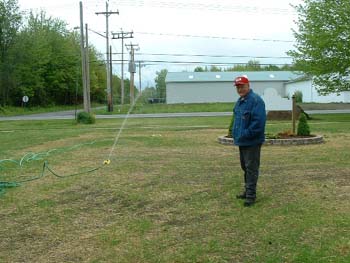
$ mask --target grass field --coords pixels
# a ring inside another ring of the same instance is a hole
[[[83,109],[83,105],[76,105],[78,106],[72,105],[61,105],[59,106],[36,107],[32,107],[28,106],[22,107],[11,107],[13,106],[1,107],[0,105],[0,117],[8,116],[25,115],[53,112],[75,110],[75,108],[79,109]],[[93,103],[92,107],[100,107],[105,105],[97,104]]]
[[[206,103],[180,104],[147,104],[137,103],[133,109],[132,113],[142,114],[155,113],[167,113],[190,112],[228,112],[232,111],[234,103]],[[350,103],[298,103],[304,110],[331,110],[346,109],[350,109]],[[114,112],[107,112],[106,107],[97,109],[93,110],[95,114],[124,114],[128,112],[130,105],[114,105]]]
[[[133,109],[131,113],[143,114],[154,113],[171,113],[194,112],[228,112],[232,111],[234,103],[204,103],[182,104],[145,104],[138,102]],[[40,113],[53,112],[59,111],[74,110],[76,106],[68,106],[38,107],[6,107],[4,108],[0,107],[0,117],[6,116],[25,115]],[[298,103],[305,110],[329,110],[350,109],[350,103]],[[108,115],[113,114],[126,114],[131,106],[128,104],[122,105],[114,105],[114,110],[111,112],[107,112],[107,105],[95,104],[92,105],[94,114],[104,114]],[[77,108],[82,109],[82,105],[78,105]]]
[[[76,125],[69,121],[44,121],[0,122],[0,160],[10,159],[19,160],[28,152],[36,153],[42,160],[29,160],[20,167],[10,162],[1,162],[0,181],[13,181],[26,179],[40,175],[44,160],[48,161],[51,168],[57,173],[64,176],[92,169],[99,166],[111,153],[111,163],[94,172],[59,179],[46,171],[43,178],[8,189],[0,198],[0,262],[250,262],[350,262],[350,114],[313,115],[314,119],[309,122],[312,133],[325,135],[325,144],[304,146],[266,146],[262,148],[262,161],[257,203],[254,207],[245,208],[242,201],[235,199],[234,195],[242,190],[242,173],[240,169],[237,148],[218,144],[217,137],[226,134],[230,117],[218,117],[155,119],[129,119],[113,151],[114,140],[123,120],[99,120],[93,125]],[[267,132],[275,132],[290,129],[291,123],[271,121],[267,125]]]

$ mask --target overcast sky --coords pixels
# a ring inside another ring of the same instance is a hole
[[[292,62],[286,58],[286,51],[293,49],[294,39],[291,29],[296,27],[294,22],[297,18],[297,14],[291,5],[301,4],[302,0],[195,0],[109,0],[109,11],[119,11],[119,15],[110,15],[109,22],[109,32],[119,32],[121,28],[125,31],[134,31],[134,38],[125,40],[126,43],[139,44],[140,50],[136,52],[135,60],[144,61],[142,69],[143,86],[152,85],[156,71],[166,68],[170,71],[192,71],[195,66],[205,66],[205,64],[179,64],[169,63],[176,61],[186,63],[192,62],[215,63],[244,63],[254,58],[262,63],[282,64]],[[17,0],[22,11],[32,10],[36,12],[43,10],[50,16],[59,18],[67,22],[71,29],[79,25],[79,1],[72,0],[49,1],[45,0]],[[84,22],[88,24],[90,29],[105,35],[106,20],[104,15],[96,15],[95,12],[104,12],[106,7],[106,0],[83,0]],[[89,33],[89,40],[101,53],[105,53],[106,45],[105,39],[97,34]],[[111,40],[113,52],[121,53],[121,40]],[[114,72],[120,76],[120,65],[115,64]],[[121,56],[116,54],[113,59],[118,60]],[[167,56],[153,54],[173,54]],[[207,55],[205,56],[190,56],[192,55]],[[124,76],[128,77],[127,71]]]

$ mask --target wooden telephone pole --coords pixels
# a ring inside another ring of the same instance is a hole
[[[125,93],[124,90],[124,39],[131,38],[133,38],[133,32],[123,32],[121,29],[121,32],[117,32],[117,33],[112,32],[112,39],[122,39],[122,49],[121,70],[121,103],[123,106],[124,102]]]
[[[136,65],[134,59],[134,54],[135,50],[139,50],[139,48],[138,44],[134,44],[130,43],[131,44],[126,44],[127,50],[130,50],[130,59],[129,63],[130,81],[130,104],[133,105],[134,103],[134,75],[136,72]]]
[[[91,111],[90,100],[90,86],[89,71],[88,46],[87,23],[86,26],[86,38],[84,38],[83,14],[83,6],[81,0],[80,2],[80,37],[82,68],[82,74],[83,94],[84,110],[85,112],[89,112]]]
[[[101,14],[106,16],[106,61],[107,81],[107,101],[108,105],[107,108],[108,112],[112,112],[113,110],[112,92],[110,70],[110,66],[109,37],[109,16],[113,14],[119,14],[119,11],[113,12],[114,11],[109,11],[108,2],[107,0],[106,3],[106,11],[104,12],[97,12],[94,14],[99,15]]]

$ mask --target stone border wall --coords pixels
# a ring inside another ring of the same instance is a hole
[[[302,145],[315,144],[319,144],[324,142],[323,137],[322,135],[317,135],[314,137],[301,138],[281,139],[266,139],[264,143],[264,145]],[[226,145],[233,145],[233,138],[228,138],[225,136],[219,136],[218,139],[219,143]]]

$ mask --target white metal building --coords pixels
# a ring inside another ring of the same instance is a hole
[[[303,96],[303,102],[312,102],[323,103],[340,102],[349,103],[350,101],[350,93],[349,91],[345,92],[342,92],[338,95],[333,93],[326,96],[319,95],[317,91],[316,86],[313,82],[312,79],[299,78],[285,84],[286,91],[286,95],[290,97],[297,91],[298,91],[302,92]]]
[[[303,102],[315,102],[319,103],[340,102],[350,102],[350,92],[342,92],[340,95],[332,94],[325,96],[319,95],[311,79],[307,79],[303,78],[301,73],[286,71],[258,71],[252,72],[249,71],[245,72],[168,72],[166,78],[166,101],[168,104],[183,103],[204,103],[227,102],[233,102],[238,99],[238,95],[233,85],[233,80],[238,76],[246,75],[250,81],[251,88],[259,95],[264,96],[264,91],[271,88],[276,90],[277,94],[281,97],[291,97],[295,91],[301,91],[303,95]]]
[[[270,88],[274,88],[281,97],[286,96],[285,89],[285,84],[301,75],[288,71],[260,71],[258,72],[175,72],[168,72],[166,79],[166,100],[168,104],[183,103],[203,103],[226,102],[233,102],[238,99],[238,95],[233,85],[233,80],[238,76],[246,75],[249,79],[251,88],[259,95],[263,95],[265,89]]]

